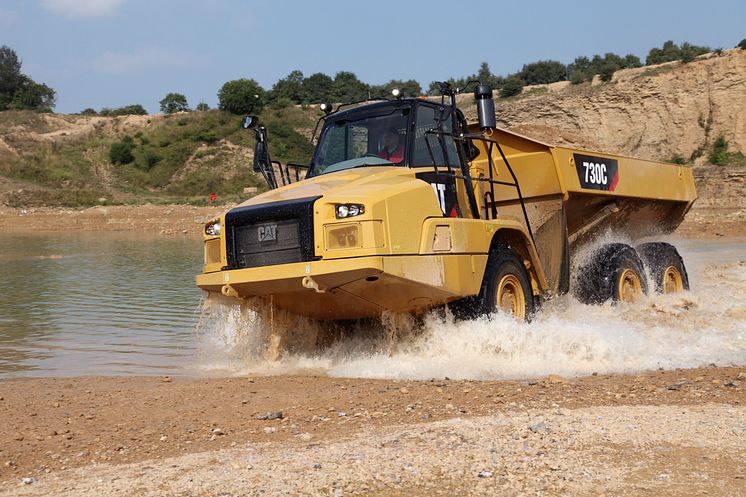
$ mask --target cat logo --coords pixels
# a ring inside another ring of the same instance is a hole
[[[262,225],[258,227],[257,234],[259,242],[276,241],[277,239],[277,224],[271,224],[269,225]]]

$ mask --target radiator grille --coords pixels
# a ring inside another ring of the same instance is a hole
[[[235,269],[266,266],[313,260],[314,256],[313,231],[313,202],[320,197],[313,197],[238,208],[234,209],[226,214],[226,243],[228,263],[228,269]]]

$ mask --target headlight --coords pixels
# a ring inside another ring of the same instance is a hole
[[[221,233],[221,226],[220,221],[216,220],[209,223],[205,226],[205,234],[209,236],[219,236]]]
[[[335,208],[336,218],[341,219],[352,217],[364,214],[365,210],[364,206],[361,204],[337,204]]]

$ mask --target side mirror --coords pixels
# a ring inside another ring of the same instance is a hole
[[[242,123],[241,124],[243,129],[254,129],[258,126],[259,122],[258,117],[249,115],[247,115],[242,119]]]

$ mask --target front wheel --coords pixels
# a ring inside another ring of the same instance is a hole
[[[528,273],[521,260],[512,250],[504,247],[494,250],[490,256],[486,268],[482,286],[476,302],[479,314],[485,315],[497,312],[511,315],[521,320],[530,321],[535,311],[534,298]]]

